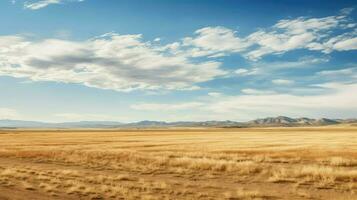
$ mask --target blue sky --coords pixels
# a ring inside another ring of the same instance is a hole
[[[309,117],[350,118],[357,117],[357,31],[355,1],[223,1],[183,0],[177,1],[150,0],[143,1],[99,0],[5,0],[0,2],[0,79],[0,118],[49,121],[107,120],[128,122],[143,120],[163,120],[168,121],[235,120],[242,121],[263,117],[283,115],[294,117]]]

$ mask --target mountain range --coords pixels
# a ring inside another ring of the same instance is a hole
[[[0,128],[129,128],[170,127],[228,127],[274,127],[285,126],[289,127],[298,126],[319,126],[339,124],[357,124],[357,119],[330,119],[324,118],[318,119],[304,118],[306,117],[298,118],[293,118],[282,116],[272,117],[258,119],[246,122],[228,121],[204,121],[200,122],[186,121],[173,122],[157,121],[143,121],[131,123],[124,123],[112,121],[83,121],[75,122],[53,123],[33,121],[11,120],[6,119],[4,120],[0,120]]]

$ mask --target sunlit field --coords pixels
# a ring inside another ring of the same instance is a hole
[[[357,127],[349,126],[294,128],[199,129],[132,130],[0,130],[0,199],[201,199],[357,199]]]

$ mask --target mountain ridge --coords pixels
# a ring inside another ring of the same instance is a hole
[[[8,119],[0,120],[0,128],[134,128],[157,127],[228,127],[263,127],[306,126],[319,126],[339,124],[350,123],[357,123],[357,119],[334,119],[322,118],[316,119],[304,117],[296,118],[292,118],[284,116],[279,116],[277,117],[271,117],[261,118],[245,122],[231,121],[232,120],[218,121],[213,120],[211,121],[179,121],[175,122],[155,121],[146,120],[137,122],[125,123],[118,122],[114,121],[89,121],[67,122],[56,123],[35,121],[16,120],[12,120]]]

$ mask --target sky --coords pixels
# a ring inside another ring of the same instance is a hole
[[[321,118],[357,118],[357,1],[281,0],[250,1],[240,0],[69,0],[0,0],[0,119],[12,119],[54,122],[77,121],[110,121],[131,122],[144,120],[183,121],[228,120],[245,121],[258,118],[279,116]]]

